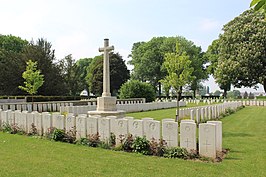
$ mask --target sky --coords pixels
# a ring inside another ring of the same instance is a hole
[[[115,48],[114,52],[118,52],[122,55],[124,60],[128,61],[128,56],[134,43],[142,41],[149,41],[152,37],[167,36],[182,36],[194,42],[197,46],[201,46],[203,51],[206,51],[208,47],[222,32],[222,27],[227,23],[249,8],[250,0],[192,0],[188,1],[182,0],[0,0],[0,34],[5,35],[9,34],[20,37],[29,41],[33,40],[35,41],[39,38],[44,38],[52,44],[57,59],[61,59],[70,54],[77,60],[81,58],[89,58],[100,54],[97,49],[103,46],[103,39],[109,38],[110,42]],[[209,86],[211,92],[220,89],[211,76],[204,84]],[[252,89],[242,88],[241,91],[256,91]],[[259,93],[264,91],[260,84]],[[134,66],[127,66],[131,70]]]

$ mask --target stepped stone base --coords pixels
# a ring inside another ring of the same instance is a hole
[[[125,111],[121,110],[116,110],[118,111],[88,111],[88,115],[90,116],[94,116],[98,115],[102,117],[113,116],[117,116],[117,118],[121,118],[125,117]]]

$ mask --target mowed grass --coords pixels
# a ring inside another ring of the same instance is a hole
[[[226,176],[230,177],[238,176],[243,177],[247,176],[262,177],[266,177],[266,107],[247,107],[234,114],[223,119],[223,148],[230,148],[230,152],[222,163],[207,163],[191,161],[187,161],[179,159],[169,159],[139,155],[138,154],[112,151],[96,148],[92,148],[64,143],[53,142],[46,140],[23,136],[0,133],[0,176],[63,176],[121,176],[125,177],[132,176],[183,176]]]
[[[148,117],[156,119],[154,120],[159,120],[159,121],[165,118],[170,118],[175,119],[176,112],[176,108],[169,108],[171,109],[167,109],[155,110],[142,112],[128,113],[127,112],[126,116],[133,117],[137,119],[145,118]],[[194,103],[190,103],[186,105],[188,106],[182,107],[180,107],[180,109],[185,108],[200,106],[206,106],[207,104],[200,102],[198,105]]]

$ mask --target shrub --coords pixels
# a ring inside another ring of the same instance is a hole
[[[65,135],[63,139],[63,142],[71,143],[75,143],[76,139],[76,130],[74,126],[73,129],[72,129],[65,133]]]
[[[179,147],[176,147],[167,149],[166,150],[164,154],[164,157],[169,158],[177,158],[188,159],[189,156],[188,153],[189,155],[188,151],[184,148]]]
[[[4,123],[3,126],[2,131],[7,133],[14,134],[25,134],[25,133],[17,124],[13,124],[11,125],[7,123]]]
[[[55,128],[51,135],[51,139],[55,140],[56,141],[62,141],[63,142],[65,135],[65,134],[64,130],[59,129]]]
[[[140,153],[146,155],[150,155],[150,146],[149,141],[145,138],[147,137],[136,137],[135,140],[134,140],[132,145],[133,151],[134,152]]]
[[[123,144],[122,145],[122,150],[126,151],[127,152],[132,152],[133,150],[133,145],[134,139],[132,135],[133,134],[129,134],[125,139]]]
[[[166,150],[166,141],[164,140],[159,140],[159,144],[154,138],[150,141],[149,145],[150,147],[150,151],[151,155],[158,156],[163,156]]]
[[[28,134],[30,136],[37,135],[38,134],[36,126],[35,126],[33,122],[31,125],[31,127]]]
[[[116,142],[116,138],[115,134],[111,132],[110,134],[109,141],[109,146],[115,146]]]
[[[99,137],[100,137],[98,133],[96,134],[92,134],[88,136],[88,146],[93,147],[98,147],[100,143],[100,141]]]
[[[145,98],[147,102],[151,102],[155,100],[156,96],[155,90],[153,86],[148,83],[141,82],[136,80],[130,80],[122,85],[119,91],[119,98],[121,99],[138,98]]]
[[[88,145],[89,141],[87,138],[81,138],[75,142],[77,143],[75,144],[82,145]]]

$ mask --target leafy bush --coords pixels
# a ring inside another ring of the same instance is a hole
[[[146,137],[136,137],[135,140],[134,140],[132,145],[133,151],[134,152],[140,153],[146,155],[150,155],[150,144],[148,140],[147,141]]]
[[[33,122],[31,125],[31,127],[28,134],[30,136],[37,135],[38,134],[36,126],[35,126]]]
[[[110,146],[114,147],[116,143],[116,138],[115,134],[111,132],[110,134],[109,141],[109,146]]]
[[[75,142],[77,143],[75,144],[82,145],[88,145],[89,144],[89,140],[86,138],[81,138]]]
[[[7,133],[14,134],[21,134],[21,135],[26,133],[17,125],[19,124],[13,124],[11,125],[7,123],[4,123],[2,129],[2,131]]]
[[[64,130],[59,129],[55,128],[51,135],[51,139],[55,140],[56,141],[62,141],[63,142],[65,135],[65,134]]]
[[[129,134],[125,139],[123,144],[122,145],[122,150],[126,151],[127,152],[132,152],[133,150],[133,145],[134,139],[132,135],[133,134]]]
[[[100,141],[99,136],[100,138],[99,133],[95,134],[92,134],[88,136],[88,146],[93,147],[98,147],[100,143]]]
[[[130,80],[122,85],[119,91],[119,98],[121,99],[138,98],[145,98],[147,102],[151,102],[155,100],[156,96],[155,90],[153,86],[148,83],[141,82],[136,80]]]
[[[167,149],[166,150],[164,154],[164,157],[169,158],[177,158],[188,159],[189,155],[188,151],[184,148],[179,147],[176,147]]]
[[[234,113],[236,111],[230,108],[226,108],[225,111],[226,114],[229,115]]]
[[[158,156],[163,156],[166,150],[166,141],[164,140],[159,140],[159,144],[154,138],[150,141],[149,146],[150,144],[150,151],[151,155]]]
[[[75,126],[74,128],[65,133],[65,135],[63,139],[63,142],[71,143],[75,143],[76,139],[76,131]]]

